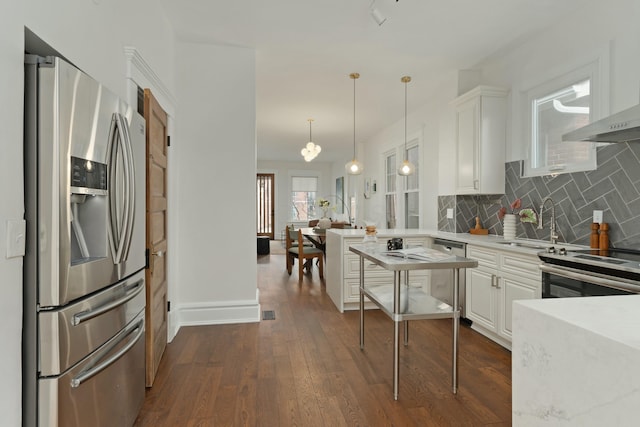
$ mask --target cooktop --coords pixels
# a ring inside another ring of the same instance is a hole
[[[640,272],[640,251],[631,249],[625,249],[611,248],[607,250],[591,249],[566,250],[562,248],[555,249],[551,248],[547,251],[538,253],[539,258],[546,263],[560,265],[578,270],[583,270],[613,275],[614,276],[626,276],[628,273],[633,274],[634,280]]]

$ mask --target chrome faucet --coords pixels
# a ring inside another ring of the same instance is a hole
[[[537,229],[542,230],[543,228],[543,210],[546,202],[549,201],[551,202],[551,213],[550,236],[550,244],[557,244],[558,236],[556,232],[555,207],[554,202],[552,198],[548,196],[549,197],[544,198],[540,206],[539,215],[539,221]]]

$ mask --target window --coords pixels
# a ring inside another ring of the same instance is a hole
[[[317,217],[316,210],[317,177],[297,177],[293,176],[291,183],[292,192],[291,199],[291,220],[307,221],[313,218]]]
[[[598,61],[532,89],[527,93],[529,121],[530,146],[528,159],[523,170],[526,177],[591,170],[596,169],[596,143],[575,141],[577,142],[562,141],[562,135],[587,124],[599,114],[594,114],[599,107],[598,100],[602,98],[598,70]]]
[[[396,154],[387,154],[385,160],[385,193],[386,215],[386,228],[393,229],[396,227],[396,215],[395,211],[396,199],[396,182],[397,178],[396,165]]]
[[[404,221],[399,224],[400,227],[418,229],[419,225],[419,139],[416,138],[409,142],[406,155],[408,159],[415,167],[415,173],[406,177],[402,177],[398,175],[397,170],[401,160],[405,159],[404,144],[391,152],[385,153],[385,174],[386,178],[385,183],[385,204],[387,228],[391,229],[395,228],[398,224],[396,216],[396,209],[399,217]]]
[[[406,154],[408,159],[415,167],[415,172],[411,175],[405,177],[404,202],[404,210],[405,228],[415,229],[419,228],[419,146],[415,145],[408,148]]]

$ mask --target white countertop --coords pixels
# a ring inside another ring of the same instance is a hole
[[[428,269],[474,268],[478,265],[477,261],[462,257],[442,253],[433,249],[420,249],[424,251],[425,259],[415,259],[389,255],[385,245],[375,245],[372,247],[366,244],[355,244],[350,246],[349,250],[377,264],[390,271],[398,271]]]
[[[621,295],[619,296],[585,297],[579,298],[557,298],[534,300],[522,300],[515,303],[524,306],[564,323],[570,324],[620,343],[640,350],[640,295]]]
[[[535,254],[551,246],[558,248],[563,247],[567,248],[584,249],[588,247],[560,242],[553,245],[548,241],[544,240],[520,239],[504,240],[503,236],[493,235],[475,235],[468,233],[458,233],[446,232],[430,229],[377,229],[377,235],[378,239],[386,239],[394,237],[425,236],[436,238],[446,239],[469,244],[504,250],[529,254]],[[357,237],[365,235],[365,229],[328,229],[327,232],[334,233],[344,237]],[[538,246],[540,247],[530,247],[507,244],[504,242],[520,242]]]
[[[515,301],[513,308],[512,399],[513,425],[526,426],[600,426],[604,425],[627,426],[638,425],[638,405],[640,398],[640,295],[631,295]]]

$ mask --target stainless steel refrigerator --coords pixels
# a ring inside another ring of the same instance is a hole
[[[145,304],[145,125],[143,117],[102,85],[61,58],[26,55],[25,60],[25,210],[27,225],[27,250],[24,266],[23,375],[23,425],[45,427],[96,426],[132,426],[144,400],[145,384],[144,308]]]

